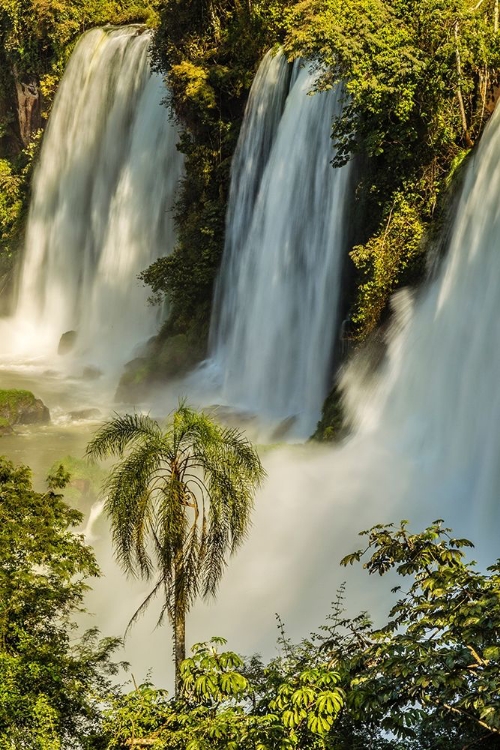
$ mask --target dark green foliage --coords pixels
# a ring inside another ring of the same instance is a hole
[[[125,748],[133,742],[152,745],[158,749],[175,748],[189,750],[282,750],[324,748],[327,734],[343,705],[344,695],[338,684],[340,676],[326,665],[298,667],[285,674],[273,669],[267,674],[255,660],[249,669],[240,657],[232,652],[219,652],[217,647],[226,641],[217,638],[208,643],[195,644],[192,656],[184,661],[182,667],[182,689],[176,702],[169,701],[165,692],[154,690],[151,685],[141,685],[128,695],[116,700],[109,710],[105,724],[110,740],[109,748]]]
[[[160,259],[142,274],[142,279],[151,286],[157,298],[168,297],[172,308],[162,335],[163,340],[180,335],[186,336],[188,352],[180,368],[194,364],[205,355],[214,280],[222,254],[231,158],[234,152],[248,92],[256,69],[264,51],[273,45],[282,33],[282,16],[286,1],[253,2],[198,0],[169,0],[163,4],[153,49],[153,63],[156,69],[166,75],[171,94],[169,101],[171,112],[183,130],[179,147],[186,157],[186,171],[176,208],[178,243],[171,257]]]
[[[318,422],[315,433],[313,434],[312,439],[327,442],[338,442],[348,433],[345,424],[344,408],[342,402],[342,394],[339,387],[335,385],[325,401],[323,408],[321,421]]]
[[[74,531],[83,516],[67,506],[55,490],[65,487],[68,477],[61,467],[48,480],[49,488],[46,493],[35,492],[32,487],[30,470],[26,467],[17,467],[0,457],[0,749],[31,748],[38,750],[58,750],[71,739],[71,747],[76,747],[97,730],[99,721],[99,701],[109,689],[105,674],[115,670],[109,659],[118,642],[109,638],[98,643],[96,631],[90,631],[79,641],[71,634],[75,613],[81,611],[87,578],[100,575],[93,552]]]
[[[39,78],[49,74],[60,76],[61,68],[68,56],[68,45],[73,44],[83,32],[90,28],[108,23],[119,24],[138,22],[155,23],[157,0],[81,0],[74,2],[67,0],[3,0],[0,10],[0,44],[1,52],[10,70],[15,69],[19,76],[35,76]]]
[[[280,621],[280,655],[265,666],[257,656],[245,663],[235,653],[218,651],[221,639],[193,646],[193,656],[182,663],[182,688],[176,701],[146,684],[110,704],[106,719],[110,747],[124,748],[134,740],[161,749],[218,750],[223,748],[273,750],[469,750],[475,746],[493,750],[500,748],[500,646],[500,581],[498,564],[483,574],[462,559],[462,550],[472,544],[466,540],[452,538],[439,521],[421,533],[410,534],[404,521],[399,528],[376,526],[368,534],[368,547],[345,558],[344,565],[367,556],[366,570],[383,575],[393,569],[410,584],[390,612],[387,625],[377,630],[365,614],[347,619],[343,608],[344,586],[340,590],[325,626],[295,646],[286,637]]]
[[[364,533],[368,538],[368,546],[342,560],[344,565],[368,558],[364,565],[370,574],[384,575],[393,570],[405,581],[393,590],[400,596],[390,612],[387,624],[382,628],[363,633],[364,648],[347,661],[350,683],[348,705],[354,716],[370,716],[378,725],[400,737],[417,743],[420,735],[441,737],[435,747],[446,746],[459,736],[465,745],[473,739],[491,741],[490,747],[500,747],[500,560],[485,573],[477,571],[474,563],[465,563],[462,549],[473,546],[467,539],[456,539],[439,520],[420,534],[410,534],[405,521],[398,527],[379,525]],[[345,664],[345,651],[334,647],[333,658]]]
[[[358,271],[358,293],[353,315],[359,338],[363,338],[376,327],[385,312],[390,294],[399,286],[414,283],[422,276],[425,232],[440,205],[450,172],[480,134],[492,109],[491,99],[498,77],[499,62],[498,7],[492,0],[474,4],[464,0],[400,0],[393,2],[377,0],[303,0],[295,5],[290,16],[286,49],[293,55],[301,54],[316,60],[323,74],[317,88],[329,87],[336,80],[344,81],[347,96],[343,116],[333,123],[333,136],[339,150],[335,162],[342,163],[353,153],[360,153],[369,158],[369,166],[359,186],[368,198],[365,242],[353,250],[352,257]]]

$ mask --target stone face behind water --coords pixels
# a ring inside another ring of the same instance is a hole
[[[40,424],[46,424],[50,422],[50,413],[47,407],[29,391],[25,390],[0,390],[0,425],[4,426],[3,433],[8,432],[10,428],[15,425]]]
[[[73,348],[75,344],[77,336],[77,331],[71,330],[62,334],[59,342],[58,349],[58,354],[63,355],[69,353]]]

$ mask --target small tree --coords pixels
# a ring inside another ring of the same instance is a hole
[[[86,451],[91,459],[101,459],[111,455],[120,457],[105,484],[107,512],[111,520],[114,542],[119,560],[126,571],[147,579],[156,578],[153,588],[133,617],[131,623],[144,610],[155,596],[161,593],[164,599],[159,621],[166,615],[173,626],[176,693],[181,689],[180,666],[185,657],[185,617],[196,597],[214,595],[226,564],[227,553],[233,553],[245,538],[249,527],[254,494],[265,474],[257,453],[247,439],[236,429],[223,428],[203,413],[197,413],[182,403],[170,419],[165,431],[151,417],[139,415],[117,416],[99,429]]]

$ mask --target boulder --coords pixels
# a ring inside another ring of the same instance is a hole
[[[69,353],[73,348],[75,344],[77,336],[77,331],[71,330],[62,334],[59,342],[58,349],[58,354],[63,355]]]
[[[88,408],[86,409],[82,409],[70,412],[69,415],[72,421],[78,421],[95,419],[99,419],[101,413],[99,409],[95,408]]]
[[[5,428],[11,428],[15,425],[40,424],[46,424],[50,422],[50,413],[47,407],[29,391],[25,390],[0,390],[0,419]]]

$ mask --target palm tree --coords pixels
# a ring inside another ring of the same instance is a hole
[[[151,591],[132,618],[129,627],[160,592],[163,602],[158,624],[167,616],[173,628],[176,695],[180,688],[180,666],[185,657],[185,618],[193,602],[200,594],[204,597],[215,594],[225,567],[228,552],[233,553],[246,537],[249,528],[254,494],[266,474],[257,453],[248,440],[237,430],[220,426],[205,414],[193,410],[181,402],[164,429],[149,416],[133,415],[116,416],[101,426],[87,447],[87,456],[94,460],[117,455],[120,460],[113,466],[104,488],[107,495],[105,508],[110,519],[117,558],[127,572],[155,582]]]

